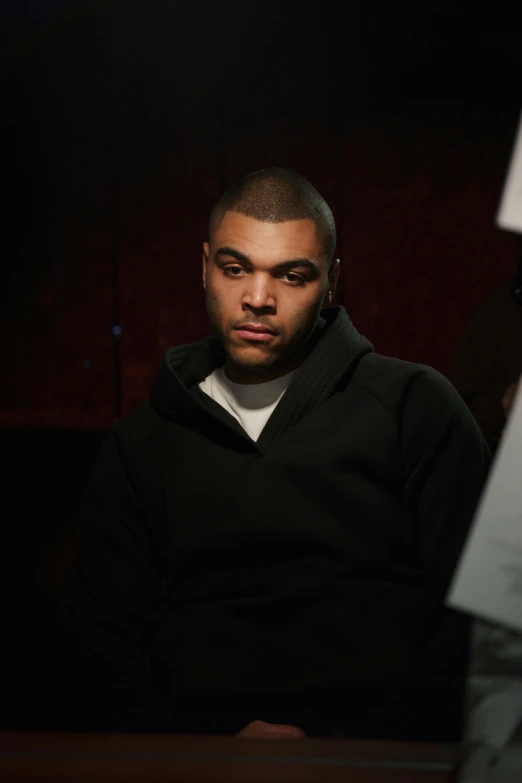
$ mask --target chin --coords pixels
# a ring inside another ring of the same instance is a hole
[[[254,372],[270,369],[278,364],[277,358],[270,356],[263,356],[248,355],[246,351],[241,351],[229,350],[227,354],[232,363],[237,367],[246,370]]]

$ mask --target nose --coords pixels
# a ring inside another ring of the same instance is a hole
[[[264,275],[251,274],[245,280],[246,283],[242,301],[243,309],[264,312],[275,311],[275,296],[273,291],[271,278]]]

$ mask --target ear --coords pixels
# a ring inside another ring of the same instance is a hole
[[[337,287],[340,270],[340,259],[334,259],[331,264],[328,274],[328,288],[324,300],[323,307],[329,307],[334,297]]]
[[[202,268],[202,272],[203,288],[206,289],[206,284],[207,268],[210,250],[209,249],[209,242],[204,242],[203,245],[203,257],[202,259],[203,263]]]

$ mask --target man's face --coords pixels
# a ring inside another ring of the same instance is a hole
[[[240,383],[260,383],[279,377],[297,367],[304,357],[307,342],[316,324],[321,308],[328,305],[333,295],[338,274],[338,262],[330,266],[317,236],[314,221],[300,220],[278,223],[264,223],[236,212],[226,212],[220,227],[203,250],[203,278],[207,311],[211,323],[222,342],[227,355],[227,374],[231,380]]]

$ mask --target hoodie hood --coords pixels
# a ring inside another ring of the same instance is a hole
[[[333,307],[322,311],[315,329],[310,339],[310,352],[293,377],[292,382],[264,429],[258,443],[278,440],[288,428],[292,426],[331,395],[341,382],[346,383],[363,356],[373,351],[372,345],[356,330],[343,307]],[[179,413],[194,414],[198,411],[222,420],[228,426],[248,437],[237,422],[216,403],[199,390],[198,384],[225,362],[226,356],[221,343],[217,337],[210,337],[200,342],[168,349],[158,377],[151,394],[151,403],[160,415],[170,418],[179,418]]]

